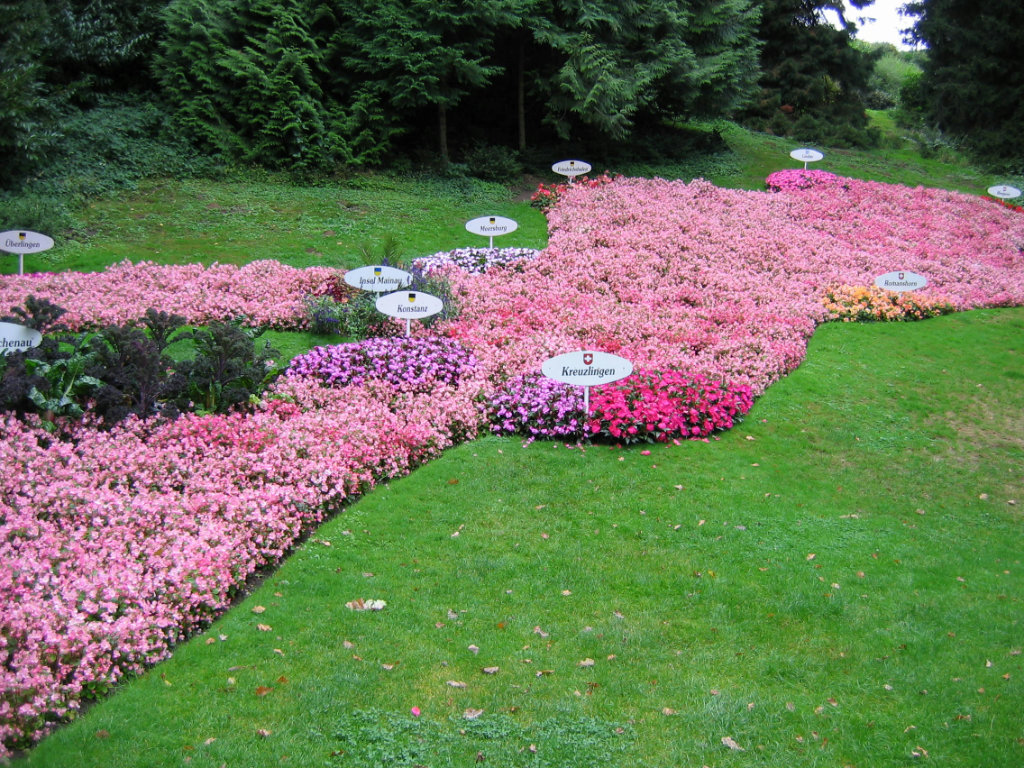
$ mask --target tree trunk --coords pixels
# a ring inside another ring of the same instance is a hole
[[[518,130],[518,143],[519,149],[522,153],[527,149],[525,107],[525,56],[524,45],[520,41],[519,52],[519,62],[517,84],[517,108]]]
[[[447,131],[447,119],[446,106],[442,103],[438,103],[438,110],[439,149],[442,167],[446,168],[449,164],[449,155]]]

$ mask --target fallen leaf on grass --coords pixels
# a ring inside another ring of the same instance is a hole
[[[268,686],[258,686],[255,690],[255,694],[260,697],[265,696],[273,690],[273,688]]]
[[[272,631],[272,626],[268,625],[260,623],[261,624],[257,624],[257,628],[259,631],[266,632]]]
[[[488,675],[492,675],[496,674],[500,671],[500,667],[496,666],[492,666],[490,667],[486,667],[482,668],[482,672]]]
[[[458,689],[463,689],[467,688],[467,684],[461,681],[449,680],[446,684],[450,687]]]
[[[484,710],[482,709],[467,708],[463,714],[464,719],[469,720],[474,720],[478,718],[483,714]]]
[[[266,609],[263,605],[258,605],[253,608],[252,609],[252,613],[257,614],[262,614]]]
[[[263,738],[267,738],[273,733],[266,729],[257,729],[256,733],[259,737]]]
[[[583,668],[594,667],[595,663],[594,659],[588,657],[578,662],[578,666]]]
[[[730,749],[736,751],[745,751],[745,749],[738,744],[735,740],[728,736],[721,738],[721,743]]]
[[[385,600],[374,599],[366,600],[360,598],[346,603],[346,607],[355,611],[379,611],[384,609],[387,604]]]

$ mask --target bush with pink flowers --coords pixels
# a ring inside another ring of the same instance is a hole
[[[700,439],[731,428],[741,420],[754,403],[750,388],[744,385],[731,385],[711,381],[702,376],[689,376],[677,371],[635,371],[625,379],[596,388],[591,399],[591,411],[588,418],[588,430],[592,436],[603,436],[622,443],[649,442],[667,442],[674,439]]]

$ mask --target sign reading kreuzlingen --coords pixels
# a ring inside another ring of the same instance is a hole
[[[549,378],[571,385],[584,387],[584,412],[589,413],[589,387],[613,382],[629,376],[633,370],[633,365],[629,360],[613,354],[597,351],[581,351],[562,354],[548,359],[542,365],[542,373]]]

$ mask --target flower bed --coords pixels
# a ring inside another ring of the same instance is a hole
[[[953,312],[955,308],[951,302],[937,297],[920,297],[911,292],[896,293],[873,286],[830,286],[821,300],[830,319],[844,322],[865,321],[901,321],[925,319]]]
[[[28,296],[48,299],[68,311],[60,320],[73,331],[105,326],[137,324],[149,307],[183,316],[190,324],[205,324],[215,320],[228,321],[242,317],[249,326],[288,329],[305,327],[304,297],[308,295],[332,295],[337,299],[353,290],[344,284],[342,272],[324,267],[298,269],[265,259],[242,266],[216,264],[206,268],[202,265],[160,266],[145,262],[135,264],[126,261],[97,273],[41,273],[5,277],[0,283],[0,314],[6,314],[11,307],[23,305]]]
[[[485,423],[480,401],[489,401],[496,428],[545,436],[579,433],[580,394],[537,375],[544,358],[581,348],[613,352],[633,361],[634,378],[593,392],[591,433],[617,440],[701,437],[734,424],[755,396],[802,361],[813,327],[830,316],[820,299],[829,285],[869,285],[881,273],[903,268],[927,276],[930,288],[913,301],[945,301],[954,308],[1024,304],[1024,219],[1015,211],[957,193],[895,187],[849,179],[768,193],[724,190],[705,183],[611,178],[595,185],[567,184],[548,214],[551,237],[548,249],[513,269],[448,269],[463,315],[385,347],[350,347],[303,356],[251,415],[187,416],[167,424],[130,419],[106,433],[73,424],[62,442],[34,423],[0,422],[0,559],[0,603],[0,753],[38,738],[84,699],[167,655],[170,645],[208,622],[254,570],[277,561],[301,533],[378,480],[399,475],[458,441],[474,436]],[[75,328],[135,322],[149,306],[177,311],[196,323],[242,315],[257,324],[292,328],[301,323],[303,295],[339,290],[339,273],[321,269],[299,270],[264,262],[244,268],[120,265],[97,275],[40,275],[0,279],[0,307],[18,306],[32,293],[66,307]]]
[[[522,262],[535,259],[539,251],[529,248],[464,248],[440,252],[413,260],[413,266],[427,273],[450,268],[456,268],[472,273],[482,273],[494,267],[513,267]]]

